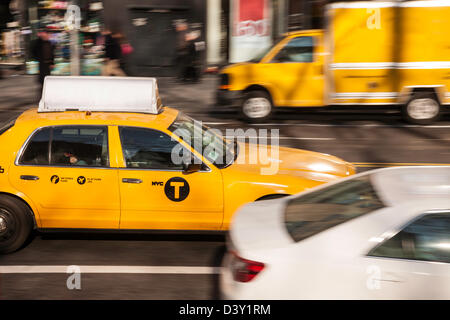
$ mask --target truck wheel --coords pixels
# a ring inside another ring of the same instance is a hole
[[[405,106],[403,106],[403,116],[405,120],[411,123],[418,124],[429,124],[439,119],[440,115],[441,108],[439,103],[433,93],[425,92],[420,93],[415,93]]]
[[[248,92],[245,96],[242,103],[241,112],[244,119],[250,122],[261,122],[268,119],[272,115],[273,107],[271,99],[268,93],[264,91],[257,90]]]
[[[29,236],[34,225],[27,206],[21,202],[11,197],[5,196],[0,196],[0,253],[10,253],[15,251],[23,245]]]

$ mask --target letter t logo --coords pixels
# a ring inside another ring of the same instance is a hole
[[[174,187],[174,195],[175,199],[179,199],[180,197],[180,188],[184,186],[184,182],[171,182],[170,185],[172,187]]]

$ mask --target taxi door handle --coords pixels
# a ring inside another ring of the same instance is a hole
[[[39,180],[39,177],[38,176],[28,175],[22,175],[21,174],[20,179],[25,180],[34,181]]]
[[[123,178],[122,181],[124,183],[128,183],[139,184],[143,182],[141,179],[124,178]]]

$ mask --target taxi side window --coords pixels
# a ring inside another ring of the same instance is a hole
[[[425,261],[442,262],[450,263],[450,212],[448,213],[435,213],[426,215],[413,222],[407,226],[401,231],[391,238],[372,250],[369,254],[371,256],[404,259]]]
[[[300,37],[297,37],[289,41],[276,55],[271,62],[279,63],[288,62],[295,62],[299,63],[306,62],[313,62],[313,37],[309,36],[304,36]]]
[[[180,144],[165,133],[155,130],[143,128],[129,127],[120,127],[120,135],[123,153],[127,168],[155,169],[164,170],[182,170],[183,168],[182,163],[174,163],[172,156],[172,152],[180,151],[179,155],[182,156],[182,152],[187,152]]]
[[[20,160],[20,164],[33,165],[49,165],[49,145],[51,132],[51,128],[44,128],[35,133],[29,142]]]
[[[101,126],[63,126],[53,128],[51,147],[51,165],[66,166],[89,166],[100,167],[109,166],[108,138],[107,131],[107,127]]]
[[[77,166],[81,166],[104,167],[109,166],[109,158],[107,128],[106,126],[61,126],[59,127],[51,127],[43,128],[33,135],[28,144],[20,160],[20,164],[31,165]]]

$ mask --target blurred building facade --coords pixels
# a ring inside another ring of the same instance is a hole
[[[25,60],[23,47],[24,45],[21,27],[23,24],[21,12],[23,9],[23,2],[19,0],[4,0],[0,2],[0,68],[21,66]]]
[[[128,75],[141,76],[149,75],[162,76],[171,76],[175,73],[176,42],[177,36],[175,28],[177,22],[184,21],[198,37],[195,41],[201,51],[200,60],[204,67],[248,60],[272,45],[286,32],[301,29],[322,28],[324,7],[331,0],[101,0],[4,0],[0,6],[0,31],[2,35],[6,34],[7,41],[2,42],[0,48],[1,62],[14,55],[22,57],[22,63],[28,62],[28,70],[31,74],[36,71],[29,55],[31,42],[36,38],[37,30],[44,28],[50,32],[52,40],[57,44],[57,66],[54,74],[70,74],[73,47],[69,47],[70,37],[64,26],[64,19],[67,8],[71,3],[80,6],[82,17],[78,40],[80,55],[80,73],[92,75],[100,74],[102,59],[102,40],[100,32],[105,28],[122,33],[127,42],[131,44],[133,52],[124,59],[124,66]],[[17,41],[10,41],[12,33]]]

